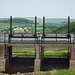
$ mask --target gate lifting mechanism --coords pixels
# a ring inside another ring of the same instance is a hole
[[[45,37],[46,38],[57,38],[55,39],[60,38],[67,38],[68,39],[68,43],[71,43],[71,39],[70,30],[70,17],[68,15],[68,31],[67,36],[63,37],[59,37],[56,35],[55,37],[47,36],[46,37],[45,30],[45,17],[43,17],[43,34],[41,35],[36,33],[36,29],[37,21],[37,17],[35,15],[35,31],[34,35],[30,36],[16,36],[12,35],[12,16],[10,16],[10,31],[9,38],[9,42],[11,42],[11,38],[35,38],[36,43],[43,43]]]

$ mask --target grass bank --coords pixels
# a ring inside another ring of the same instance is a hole
[[[40,75],[75,75],[75,69],[63,69],[59,70],[54,70],[42,72],[42,71],[37,74]]]

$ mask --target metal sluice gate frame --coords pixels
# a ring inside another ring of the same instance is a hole
[[[67,38],[68,40],[68,44],[71,43],[71,39],[70,30],[70,16],[68,16],[68,29],[67,27],[68,31],[67,36],[64,37],[63,35],[63,37],[57,36],[57,33],[55,37],[49,36],[48,37],[46,33],[45,35],[45,17],[43,17],[43,33],[41,37],[41,40],[39,40],[37,39],[41,36],[37,34],[36,29],[37,21],[37,17],[35,15],[35,31],[33,35],[31,36],[14,36],[12,33],[12,16],[10,16],[10,29],[9,38],[8,42],[11,42],[11,38],[35,38],[35,42],[39,43],[43,43],[45,38],[57,38],[55,39],[60,38]]]

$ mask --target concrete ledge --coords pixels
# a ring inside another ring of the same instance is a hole
[[[5,72],[5,68],[3,66],[1,67],[0,68],[0,72]]]
[[[34,62],[34,72],[36,73],[40,71],[40,64],[41,60],[39,59],[35,59]]]
[[[70,60],[70,68],[75,68],[75,60]]]

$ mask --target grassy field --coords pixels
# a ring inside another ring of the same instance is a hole
[[[26,48],[28,47],[13,47],[12,50],[12,54],[14,55],[18,55],[18,57],[27,57],[34,58],[35,56],[35,51],[33,47],[28,48],[30,47]]]
[[[58,57],[63,58],[68,58],[68,48],[66,47],[45,47],[44,50],[43,57],[46,58],[60,58]],[[24,57],[35,58],[35,48],[31,47],[30,48],[28,47],[13,47],[12,53],[13,55],[17,55],[19,57]]]
[[[62,69],[60,70],[55,70],[42,72],[39,72],[38,75],[75,75],[75,69]]]

